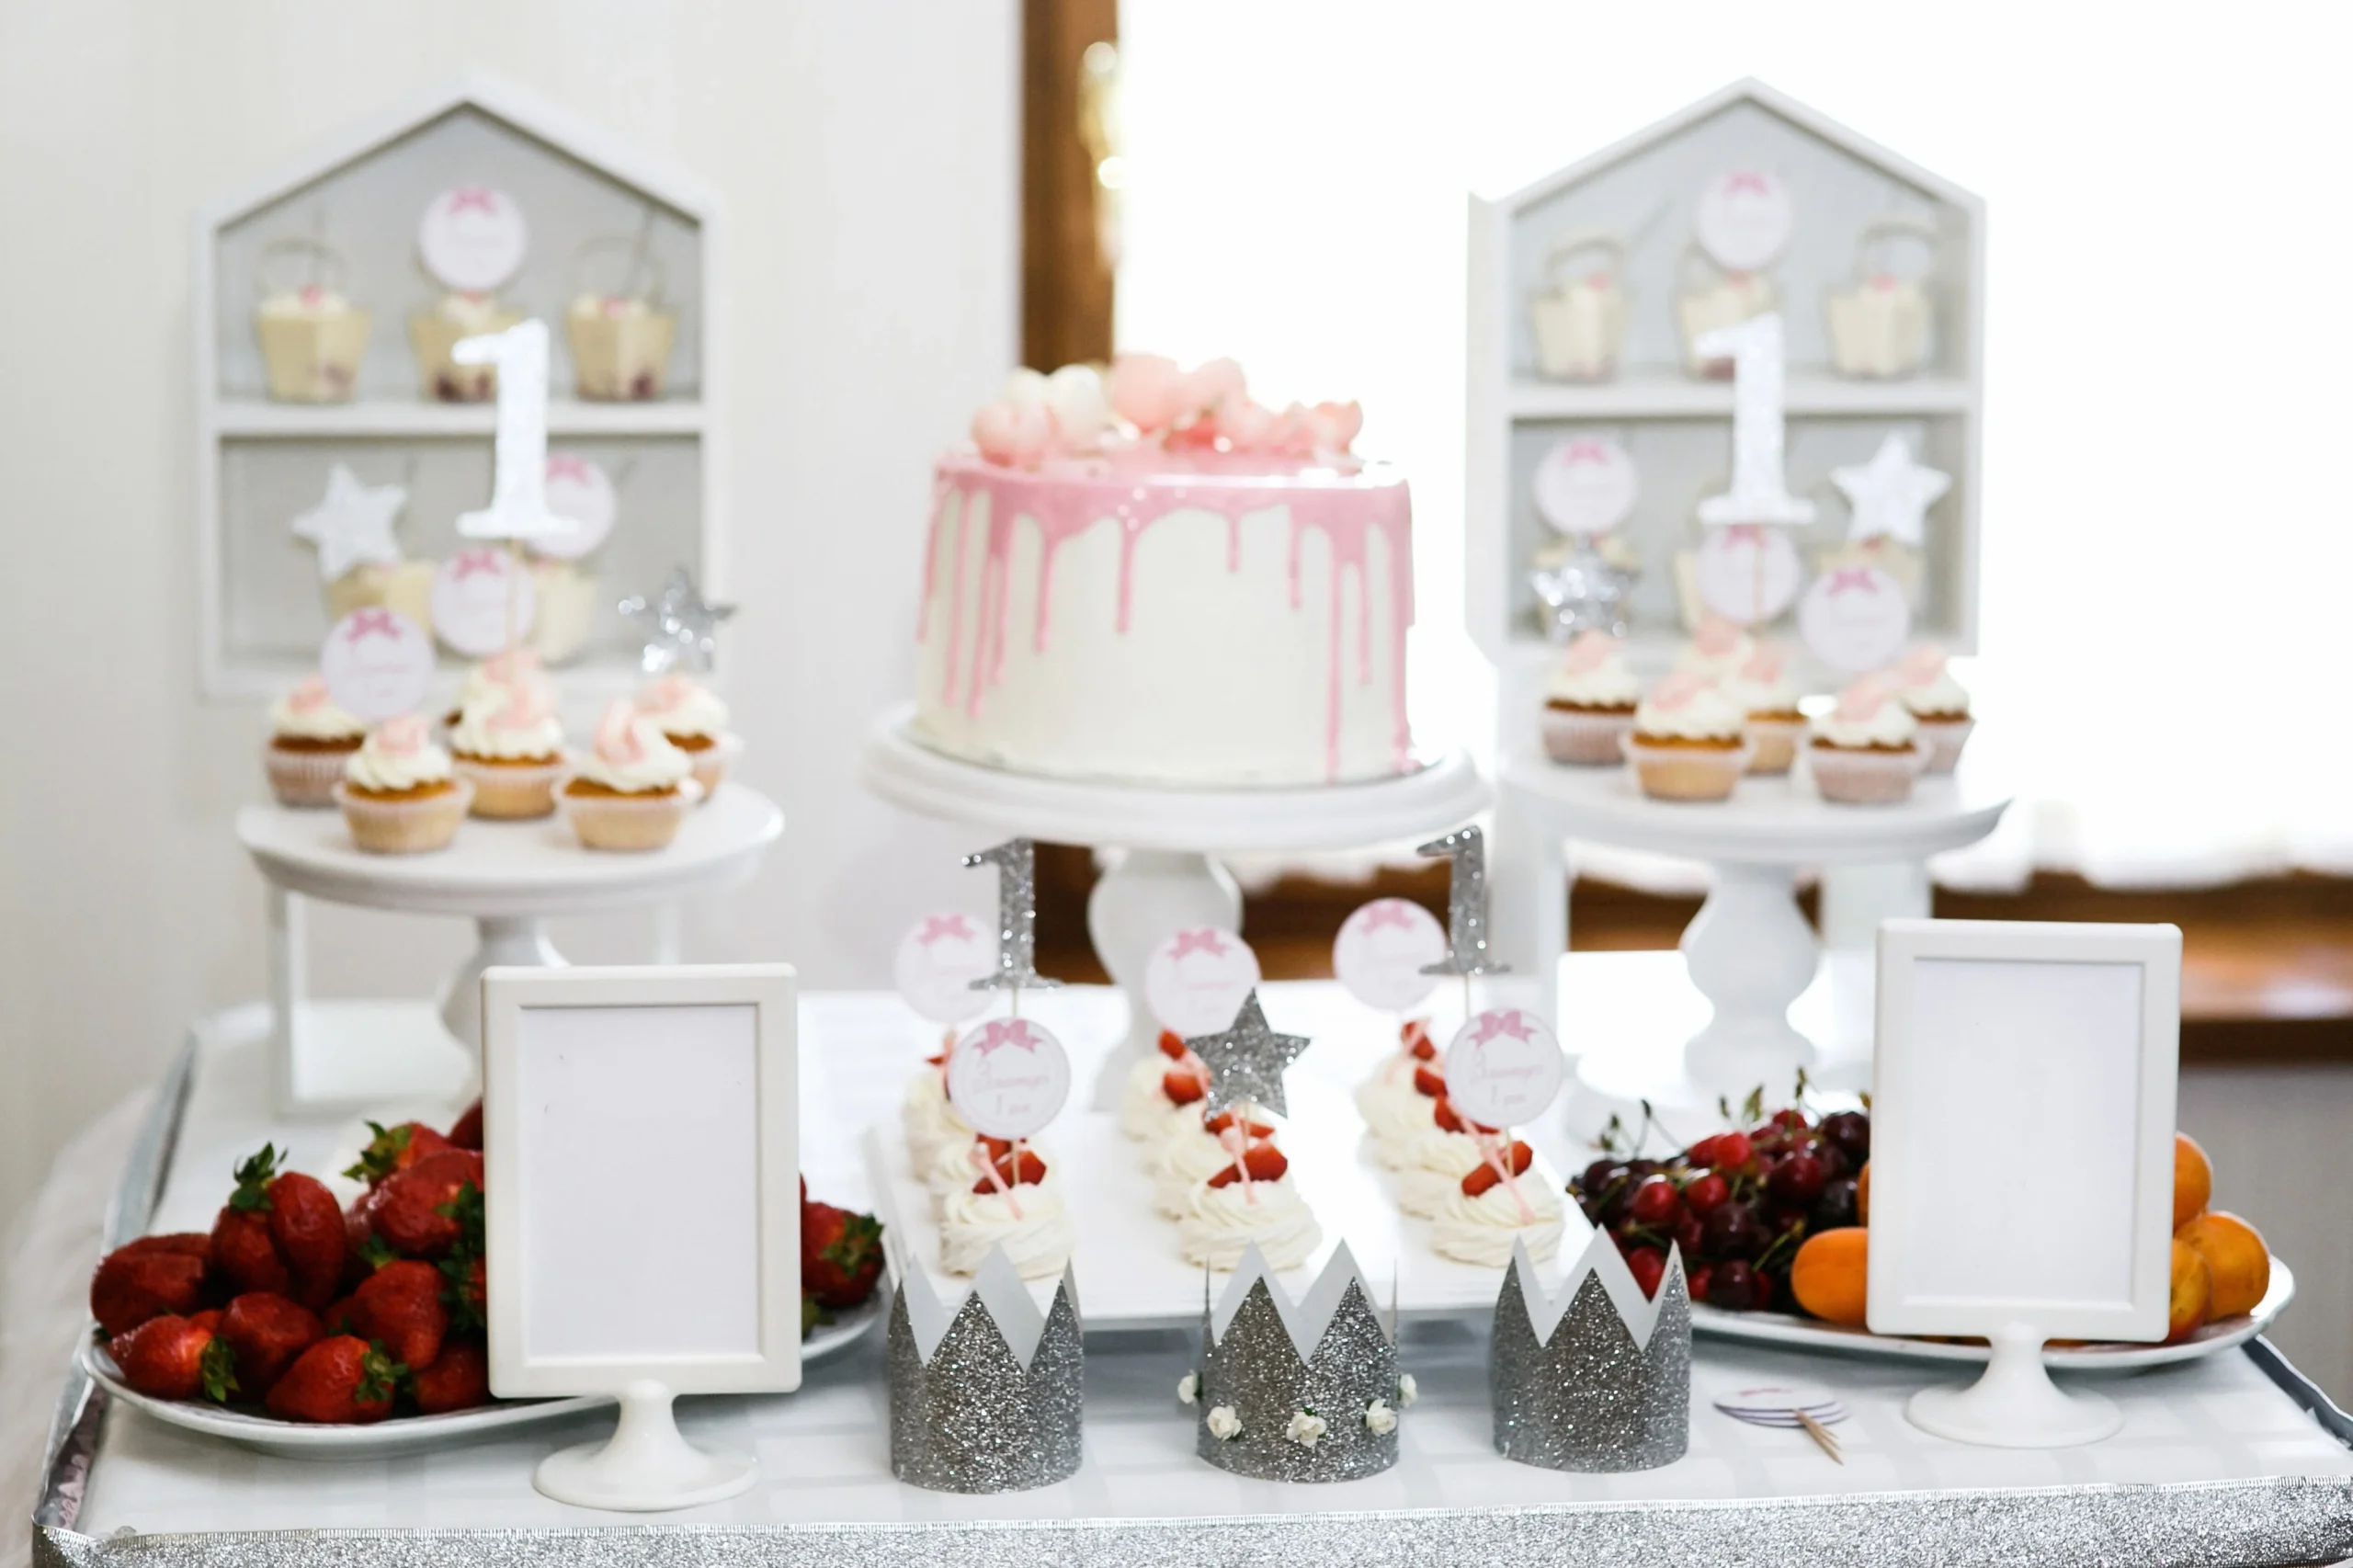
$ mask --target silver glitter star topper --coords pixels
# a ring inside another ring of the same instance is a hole
[[[1488,939],[1488,899],[1482,829],[1468,825],[1417,847],[1417,855],[1449,859],[1448,934],[1449,951],[1448,959],[1421,969],[1427,974],[1474,976],[1508,972],[1508,966],[1492,959]]]
[[[1631,597],[1639,572],[1614,564],[1604,551],[1586,537],[1574,540],[1565,557],[1539,564],[1529,573],[1529,583],[1544,608],[1544,630],[1552,642],[1565,645],[1586,630],[1597,629],[1622,639],[1630,634]]]
[[[1490,1370],[1495,1446],[1505,1458],[1531,1466],[1584,1473],[1637,1471],[1666,1465],[1683,1457],[1688,1441],[1691,1328],[1688,1292],[1679,1250],[1672,1247],[1656,1298],[1645,1298],[1608,1233],[1598,1230],[1557,1291],[1549,1289],[1522,1243],[1517,1243],[1495,1310]]]
[[[1188,1040],[1185,1044],[1199,1057],[1211,1077],[1204,1101],[1204,1115],[1212,1116],[1243,1103],[1254,1104],[1288,1116],[1282,1080],[1285,1070],[1310,1044],[1309,1038],[1278,1034],[1268,1027],[1254,987],[1248,994],[1230,1028],[1221,1033]]]
[[[736,607],[706,602],[686,566],[676,566],[658,596],[637,596],[621,601],[617,608],[623,617],[644,623],[645,640],[641,655],[641,668],[646,675],[659,676],[676,670],[708,674],[714,663],[716,629],[734,613]]]
[[[941,1301],[926,1270],[892,1252],[893,1287],[886,1342],[891,1463],[899,1480],[929,1490],[966,1494],[1001,1493],[1047,1486],[1074,1474],[1082,1461],[1084,1348],[1074,1278],[1066,1268],[1047,1311],[1042,1313],[1000,1245],[985,1255],[962,1299]]]

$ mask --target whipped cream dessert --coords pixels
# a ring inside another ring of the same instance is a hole
[[[1688,671],[1668,676],[1647,694],[1636,710],[1633,731],[1634,740],[1644,744],[1688,745],[1729,749],[1740,745],[1745,728],[1746,711],[1711,681]]]
[[[1918,720],[1949,720],[1965,718],[1970,714],[1970,695],[1951,675],[1945,651],[1934,645],[1925,645],[1909,651],[1896,666],[1895,676],[1902,703]]]
[[[599,722],[591,751],[577,759],[574,779],[567,790],[577,794],[583,782],[614,794],[644,795],[674,792],[691,776],[692,765],[688,754],[668,741],[654,722],[637,713],[627,699],[617,699]]]
[[[664,734],[676,743],[710,744],[727,732],[731,713],[725,702],[707,687],[685,676],[670,674],[641,689],[635,701],[639,711],[655,721]]]
[[[539,656],[526,648],[495,654],[471,666],[461,679],[459,694],[448,718],[452,725],[461,721],[466,711],[484,702],[503,697],[509,689],[527,688],[534,690],[551,710],[556,705],[556,690],[543,672]]]
[[[1411,1141],[1400,1164],[1397,1187],[1399,1207],[1408,1214],[1433,1220],[1446,1205],[1449,1198],[1458,1195],[1461,1179],[1483,1162],[1477,1140],[1463,1131],[1435,1125]]]
[[[1515,1243],[1524,1243],[1533,1259],[1544,1263],[1557,1255],[1563,1225],[1562,1183],[1548,1170],[1535,1162],[1527,1143],[1514,1142],[1506,1155],[1499,1139],[1483,1139],[1480,1164],[1459,1179],[1432,1214],[1431,1245],[1442,1256],[1479,1267],[1501,1268],[1510,1262]]]
[[[955,1274],[972,1274],[992,1247],[1002,1246],[1017,1272],[1025,1279],[1054,1277],[1064,1270],[1075,1241],[1075,1228],[1064,1204],[1058,1182],[1050,1174],[1040,1181],[1011,1185],[1002,1190],[961,1189],[945,1199],[940,1218],[942,1267]]]
[[[1356,1091],[1355,1100],[1382,1164],[1393,1167],[1403,1166],[1410,1142],[1433,1126],[1433,1114],[1438,1096],[1443,1095],[1443,1080],[1438,1065],[1438,1053],[1423,1020],[1414,1019],[1401,1027],[1401,1044]]]
[[[1756,643],[1747,660],[1717,679],[1716,685],[1725,697],[1750,719],[1800,722],[1800,690],[1789,673],[1787,653],[1771,643]]]
[[[1147,1156],[1166,1138],[1199,1130],[1200,1102],[1208,1088],[1207,1069],[1174,1032],[1162,1031],[1155,1053],[1132,1065],[1123,1085],[1118,1121],[1123,1135],[1147,1144]]]
[[[449,754],[430,741],[426,721],[417,715],[405,715],[383,722],[344,762],[345,783],[353,792],[380,797],[422,792],[451,785],[453,769]]]
[[[466,708],[449,735],[450,749],[460,757],[488,762],[541,764],[556,762],[561,756],[563,738],[562,723],[539,684],[500,687]]]
[[[1675,669],[1714,681],[1733,673],[1752,657],[1756,646],[1755,640],[1738,623],[1712,612],[1702,619],[1693,634],[1692,641],[1677,655]]]
[[[1320,1224],[1287,1174],[1274,1179],[1199,1186],[1192,1195],[1188,1212],[1177,1221],[1179,1246],[1188,1263],[1223,1271],[1237,1267],[1247,1246],[1257,1244],[1270,1267],[1280,1271],[1303,1265],[1323,1239]]]
[[[313,675],[306,677],[272,705],[270,719],[274,735],[280,740],[313,744],[311,749],[349,749],[360,744],[368,732],[365,723],[333,701],[324,677]]]
[[[946,1091],[944,1055],[932,1061],[910,1081],[903,1099],[902,1119],[912,1168],[920,1178],[936,1168],[942,1150],[959,1153],[977,1135],[950,1101]]]
[[[1233,1111],[1228,1111],[1212,1118],[1194,1118],[1189,1128],[1174,1131],[1160,1144],[1153,1164],[1155,1206],[1165,1218],[1181,1221],[1190,1210],[1196,1189],[1234,1164],[1242,1145]],[[1251,1142],[1270,1139],[1276,1131],[1271,1125],[1253,1119],[1247,1130]]]
[[[1634,711],[1642,695],[1641,683],[1628,665],[1621,641],[1599,630],[1587,630],[1571,642],[1546,678],[1545,694],[1548,708],[1615,713]]]
[[[1860,751],[1905,752],[1914,748],[1919,725],[1904,702],[1897,700],[1894,687],[1882,677],[1866,676],[1843,691],[1834,708],[1812,719],[1812,746]]]

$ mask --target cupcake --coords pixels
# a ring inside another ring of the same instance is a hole
[[[1535,1163],[1530,1146],[1513,1141],[1506,1151],[1500,1138],[1483,1139],[1481,1165],[1461,1177],[1432,1220],[1431,1246],[1442,1256],[1478,1267],[1501,1268],[1510,1262],[1516,1244],[1524,1244],[1532,1260],[1549,1262],[1558,1252],[1564,1219],[1561,1182]]]
[[[540,684],[527,684],[500,689],[468,707],[449,738],[456,772],[474,785],[473,815],[494,819],[528,819],[546,816],[554,811],[553,789],[563,771],[562,725]]]
[[[1660,682],[1638,707],[1632,729],[1624,741],[1624,751],[1646,796],[1676,801],[1720,801],[1728,798],[1751,759],[1752,750],[1745,737],[1745,713],[1723,692],[1695,673],[1678,672]]]
[[[1895,669],[1900,701],[1917,722],[1920,736],[1930,749],[1926,772],[1947,775],[1954,770],[1963,746],[1973,729],[1969,693],[1951,676],[1944,650],[1934,645],[1923,645],[1909,652]]]
[[[449,846],[470,806],[473,786],[455,777],[449,755],[430,741],[426,719],[411,713],[385,722],[345,759],[344,777],[334,791],[357,846],[368,852],[392,854],[434,851]]]
[[[517,648],[493,655],[471,667],[462,679],[457,700],[446,716],[445,722],[453,727],[461,722],[467,711],[481,703],[502,699],[511,688],[532,687],[551,711],[557,704],[554,686],[541,672],[540,659],[529,649]]]
[[[366,725],[334,701],[322,676],[310,676],[278,701],[271,712],[273,733],[264,750],[265,767],[273,794],[280,805],[295,808],[324,808],[335,804],[335,790],[348,757],[359,749],[366,737]]]
[[[256,308],[255,320],[269,397],[278,402],[341,403],[352,397],[369,330],[370,316],[332,288],[311,284],[266,295]]]
[[[627,699],[615,699],[598,724],[591,752],[581,757],[561,797],[566,814],[584,845],[594,849],[643,851],[665,847],[674,838],[699,793],[687,754],[665,740],[652,721],[638,715]]]
[[[1824,800],[1849,803],[1892,803],[1907,800],[1928,755],[1928,746],[1919,738],[1917,722],[1897,696],[1893,683],[1882,676],[1864,676],[1841,694],[1834,709],[1814,718],[1808,753],[1816,789]]]
[[[1720,689],[1745,713],[1747,735],[1755,751],[1747,772],[1761,775],[1786,774],[1794,762],[1797,747],[1805,732],[1805,719],[1799,707],[1800,692],[1787,672],[1788,658],[1785,651],[1769,643],[1758,642],[1744,664],[1717,681]]]
[[[728,767],[742,750],[742,739],[728,730],[729,711],[724,702],[707,687],[686,676],[674,674],[654,681],[637,696],[638,711],[654,720],[665,738],[690,756],[695,779],[701,785],[706,799],[715,792]]]
[[[565,320],[578,397],[590,401],[644,401],[660,398],[677,324],[676,313],[661,309],[657,301],[641,297],[582,293],[570,303]]]
[[[1257,1245],[1269,1267],[1279,1272],[1304,1265],[1322,1240],[1321,1225],[1288,1175],[1288,1161],[1269,1140],[1251,1142],[1244,1153],[1194,1189],[1177,1227],[1180,1250],[1188,1265],[1229,1271],[1237,1267],[1249,1245]]]
[[[1075,1227],[1044,1159],[1034,1148],[987,1139],[981,1142],[980,1152],[987,1156],[977,1167],[984,1174],[945,1201],[941,1221],[941,1265],[949,1273],[972,1275],[993,1247],[1002,1247],[1019,1276],[1026,1279],[1052,1278],[1063,1273],[1075,1241]]]
[[[1571,642],[1548,679],[1541,725],[1546,751],[1554,762],[1569,765],[1608,766],[1622,760],[1621,739],[1631,728],[1641,694],[1639,682],[1626,664],[1620,642],[1606,632],[1589,629]]]
[[[434,309],[411,315],[409,330],[424,395],[441,402],[475,403],[491,401],[496,392],[496,372],[494,365],[459,365],[449,355],[456,343],[464,338],[498,333],[518,324],[524,318],[517,312],[504,308],[490,295],[455,292],[445,295]]]
[[[1756,641],[1737,623],[1712,612],[1702,619],[1694,631],[1692,642],[1677,654],[1675,669],[1717,681],[1734,672],[1755,653]]]

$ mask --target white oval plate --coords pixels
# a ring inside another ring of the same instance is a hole
[[[127,1386],[104,1346],[92,1340],[83,1346],[79,1360],[85,1372],[113,1398],[139,1409],[160,1422],[281,1457],[325,1460],[382,1458],[484,1440],[512,1429],[555,1420],[612,1403],[610,1396],[594,1395],[549,1400],[504,1402],[442,1415],[404,1416],[369,1425],[340,1426],[298,1423],[196,1402],[157,1399]],[[883,1315],[880,1290],[866,1305],[813,1331],[801,1348],[803,1366],[841,1353],[869,1331]]]
[[[1694,1332],[1720,1337],[1782,1346],[1904,1359],[1982,1364],[1990,1357],[1987,1346],[1887,1335],[1779,1312],[1733,1312],[1695,1303],[1690,1313]],[[2071,1346],[2045,1346],[2044,1364],[2053,1370],[2120,1373],[2200,1358],[2236,1347],[2266,1329],[2292,1299],[2296,1284],[2291,1270],[2275,1256],[2266,1295],[2250,1313],[2203,1327],[2187,1340],[2175,1344],[2107,1342]]]

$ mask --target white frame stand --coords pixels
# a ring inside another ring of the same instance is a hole
[[[559,1450],[544,1459],[533,1472],[534,1488],[555,1501],[584,1507],[629,1512],[670,1511],[723,1500],[749,1490],[760,1471],[756,1459],[728,1449],[699,1449],[688,1442],[676,1425],[673,1390],[657,1381],[641,1380],[627,1383],[619,1395],[620,1418],[610,1439]]]
[[[1214,856],[1233,852],[1302,852],[1354,848],[1451,829],[1474,817],[1490,804],[1490,790],[1465,753],[1454,753],[1393,778],[1337,786],[1258,789],[1157,789],[1027,776],[955,759],[923,746],[910,733],[914,706],[908,702],[883,713],[870,732],[861,769],[867,787],[902,807],[995,833],[1124,850],[1098,879],[1088,903],[1087,927],[1097,956],[1128,998],[1128,1037],[1105,1065],[1092,1096],[1096,1109],[1113,1109],[1129,1068],[1154,1050],[1159,1029],[1142,995],[1143,974],[1151,952],[1179,926],[1209,925],[1241,930],[1239,887]]]
[[[2113,1402],[2095,1392],[2062,1391],[2052,1380],[2040,1356],[2046,1336],[2039,1330],[2020,1323],[1996,1331],[1988,1336],[1991,1354],[1985,1371],[1975,1384],[1922,1389],[1906,1404],[1907,1420],[1933,1435],[1972,1445],[2027,1449],[2076,1446],[2102,1440],[2122,1428],[2123,1416]]]
[[[411,1096],[438,1100],[465,1096],[478,1075],[482,974],[490,966],[561,967],[565,961],[546,936],[548,918],[655,905],[658,961],[675,963],[681,926],[676,901],[746,881],[783,829],[782,813],[764,795],[730,782],[690,817],[668,849],[638,855],[587,851],[559,815],[528,822],[467,821],[449,848],[422,856],[370,855],[355,848],[338,812],[250,806],[237,815],[238,838],[268,881],[271,1080],[277,1109],[287,1115],[347,1113]],[[307,999],[303,898],[409,914],[468,916],[476,923],[476,947],[438,992],[436,1018],[397,1003],[316,1003]]]
[[[1736,1103],[1761,1084],[1770,1096],[1787,1090],[1800,1067],[1820,1078],[1827,1046],[1792,1025],[1789,1009],[1822,971],[1824,949],[1796,901],[1798,874],[1808,866],[1824,867],[1823,929],[1834,952],[1867,948],[1881,918],[1928,914],[1927,857],[1978,841],[1995,829],[2011,797],[1971,773],[1918,779],[1911,801],[1867,807],[1824,801],[1813,790],[1802,758],[1790,778],[1747,778],[1726,802],[1670,802],[1645,798],[1627,768],[1556,766],[1540,754],[1522,754],[1503,769],[1494,880],[1498,900],[1494,924],[1513,965],[1550,975],[1565,949],[1569,864],[1563,843],[1574,838],[1708,863],[1711,892],[1679,942],[1690,981],[1712,1006],[1711,1020],[1688,1040],[1585,1041],[1574,1028],[1574,1013],[1543,986],[1537,1001],[1560,1021],[1564,1046],[1581,1056],[1569,1106],[1573,1131],[1596,1131],[1610,1114],[1637,1121],[1642,1103],[1712,1119],[1719,1096]],[[1833,1087],[1864,1088],[1868,1060],[1848,1063]]]

